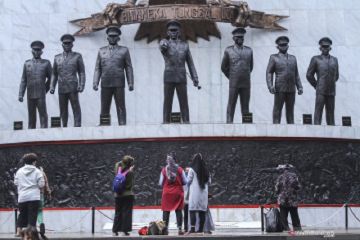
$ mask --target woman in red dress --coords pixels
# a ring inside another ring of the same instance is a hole
[[[178,231],[179,235],[183,235],[182,226],[183,217],[182,215],[182,211],[184,207],[184,194],[183,185],[187,184],[186,176],[184,170],[175,162],[176,158],[175,151],[168,154],[166,160],[167,164],[162,170],[160,176],[159,185],[163,187],[161,207],[163,212],[163,221],[165,221],[167,228],[169,223],[170,212],[175,210],[177,222]]]

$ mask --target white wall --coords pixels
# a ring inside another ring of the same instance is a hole
[[[274,41],[277,36],[285,34],[290,37],[290,53],[295,54],[298,60],[300,74],[304,88],[304,94],[296,98],[295,117],[296,123],[301,123],[302,113],[314,113],[315,91],[306,80],[305,75],[311,57],[319,52],[317,42],[322,36],[329,36],[334,42],[332,54],[338,57],[340,66],[340,78],[337,85],[336,110],[336,124],[341,124],[341,115],[352,115],[353,125],[360,125],[360,112],[358,108],[360,85],[360,70],[357,59],[360,54],[360,37],[358,29],[360,25],[360,0],[304,0],[300,1],[288,0],[247,0],[252,9],[291,16],[280,23],[290,30],[285,32],[249,29],[244,42],[254,50],[255,67],[252,76],[252,92],[250,109],[254,114],[254,121],[260,123],[271,123],[273,98],[268,92],[265,81],[265,72],[269,55],[276,52]],[[19,85],[24,61],[32,57],[29,45],[33,40],[41,39],[46,45],[43,57],[52,61],[55,54],[62,52],[60,36],[65,33],[74,33],[78,28],[67,21],[87,17],[93,13],[100,12],[111,0],[0,0],[0,129],[12,129],[12,121],[23,120],[25,128],[27,124],[27,113],[26,100],[23,104],[17,101]],[[221,74],[220,67],[222,55],[225,48],[232,43],[231,32],[233,28],[230,24],[220,23],[219,28],[222,34],[221,40],[212,37],[210,42],[200,39],[198,43],[189,43],[203,89],[199,91],[189,84],[188,89],[191,123],[214,123],[225,122],[226,109],[228,93],[228,80]],[[133,39],[139,25],[122,26],[123,35],[120,43],[129,47],[133,63],[135,78],[135,92],[126,92],[127,118],[130,125],[162,122],[163,83],[162,78],[164,63],[156,42],[147,44],[145,39],[136,43]],[[83,126],[97,126],[100,107],[100,93],[92,91],[92,79],[97,52],[99,48],[107,44],[105,33],[102,31],[76,39],[74,50],[82,53],[85,61],[87,78],[86,87],[80,98],[83,117]],[[47,94],[48,117],[59,115],[57,92],[55,95]],[[240,122],[239,105],[236,111],[235,122]],[[112,112],[113,120],[116,124],[116,113],[113,107]],[[178,105],[175,97],[174,111],[178,110]],[[70,116],[71,121],[68,125],[72,126],[72,115]]]

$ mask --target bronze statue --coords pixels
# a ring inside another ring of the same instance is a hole
[[[49,89],[50,79],[51,79],[52,69],[50,61],[45,59],[41,59],[41,54],[42,56],[44,46],[43,42],[39,41],[35,41],[31,43],[33,59],[27,60],[24,65],[22,77],[20,85],[18,101],[23,102],[23,98],[26,90],[27,90],[27,95],[28,113],[29,119],[28,124],[28,128],[32,129],[36,128],[36,109],[38,110],[40,118],[40,124],[41,128],[48,128],[48,117],[46,107],[46,94]]]
[[[126,125],[126,120],[125,91],[124,92],[125,84],[125,73],[128,83],[129,91],[134,91],[134,81],[132,64],[128,48],[123,46],[119,46],[118,43],[120,39],[121,31],[118,27],[111,26],[106,30],[109,46],[102,47],[99,51],[96,63],[93,84],[93,88],[96,92],[101,78],[101,115],[103,116],[110,115],[110,109],[112,98],[114,95],[119,125]]]
[[[74,127],[81,127],[81,110],[79,101],[79,97],[78,93],[83,92],[85,85],[85,69],[83,59],[81,54],[76,52],[72,52],[73,44],[75,39],[71,34],[66,34],[61,37],[60,41],[61,40],[64,52],[55,56],[53,67],[53,72],[51,80],[50,94],[54,94],[57,82],[59,82],[58,93],[59,91],[59,99],[60,115],[62,122],[63,127],[67,127],[68,117],[68,106],[69,100],[72,107],[74,118]]]
[[[247,31],[243,28],[237,28],[232,32],[233,38],[235,44],[226,48],[222,62],[221,69],[224,74],[229,80],[229,96],[227,108],[227,123],[233,123],[234,114],[237,101],[239,94],[240,98],[241,111],[242,115],[249,113],[250,87],[250,75],[253,69],[253,54],[252,49],[248,47],[243,45],[244,41],[244,36]]]
[[[288,124],[293,124],[294,122],[295,86],[297,89],[300,96],[303,92],[303,88],[299,76],[296,57],[287,53],[288,49],[289,38],[285,36],[279,36],[276,40],[277,47],[280,53],[271,55],[268,63],[266,75],[268,88],[271,94],[274,94],[273,121],[274,124],[279,124],[281,121],[281,114],[284,103],[286,108],[286,119]],[[273,82],[273,76],[275,72],[275,82]]]
[[[335,104],[336,82],[339,77],[338,62],[337,58],[330,55],[329,53],[331,49],[332,41],[330,38],[325,37],[325,38],[320,39],[319,43],[320,47],[321,55],[315,56],[312,58],[309,66],[307,72],[307,79],[312,86],[316,89],[316,99],[315,103],[314,124],[320,125],[322,120],[322,114],[325,105],[326,113],[326,119],[327,125],[335,125],[334,114]]]
[[[168,38],[160,41],[160,50],[164,58],[165,63],[164,78],[164,94],[163,117],[163,123],[165,124],[170,123],[170,116],[172,109],[173,98],[175,89],[176,89],[180,107],[182,122],[185,123],[190,123],[189,116],[189,112],[187,94],[187,83],[185,63],[187,63],[191,78],[195,87],[199,87],[199,83],[198,78],[191,54],[188,43],[180,39],[180,34],[181,26],[179,22],[175,21],[169,21],[167,24],[167,30]]]

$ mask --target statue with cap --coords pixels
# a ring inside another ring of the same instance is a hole
[[[170,123],[170,118],[172,107],[174,92],[176,90],[179,102],[182,121],[184,123],[190,123],[189,111],[187,93],[187,74],[185,64],[187,64],[190,74],[194,86],[200,88],[197,74],[188,43],[180,39],[181,29],[181,24],[177,21],[172,20],[167,23],[167,32],[168,38],[160,40],[160,50],[163,56],[165,63],[164,78],[163,76],[164,84],[164,93],[163,116],[163,123],[165,124]]]
[[[72,50],[75,39],[72,35],[68,34],[64,34],[61,38],[62,45],[64,52],[59,54],[55,56],[53,66],[53,73],[51,78],[50,93],[54,94],[56,85],[58,82],[59,103],[60,111],[60,115],[63,127],[67,127],[68,119],[68,103],[70,102],[73,111],[74,119],[74,127],[81,127],[81,110],[79,100],[79,93],[83,92],[85,85],[85,69],[83,59],[81,53],[73,52]]]
[[[40,119],[40,128],[48,128],[48,118],[46,106],[46,94],[49,89],[50,82],[52,71],[52,69],[50,61],[45,59],[41,59],[42,52],[45,46],[43,42],[39,41],[35,41],[31,43],[31,46],[33,58],[29,60],[25,61],[20,86],[19,92],[19,96],[18,100],[23,103],[23,99],[26,89],[27,91],[28,121],[28,128],[32,129],[36,128],[36,109],[39,113]]]
[[[224,74],[229,80],[229,95],[227,108],[226,123],[233,123],[234,114],[237,101],[238,97],[240,97],[240,101],[241,111],[242,115],[249,113],[250,89],[251,86],[250,81],[250,76],[253,69],[253,53],[251,48],[243,45],[244,41],[244,36],[247,31],[243,28],[237,28],[232,31],[234,43],[234,45],[227,47],[222,60],[221,69]]]
[[[338,61],[336,57],[330,55],[332,41],[329,37],[325,37],[320,39],[319,43],[320,47],[321,55],[313,56],[307,71],[307,79],[309,82],[316,90],[315,110],[314,117],[314,124],[321,125],[323,110],[325,105],[326,113],[326,121],[327,125],[335,125],[334,112],[335,107],[335,103],[336,83],[339,78],[339,70]]]
[[[294,115],[295,93],[297,88],[299,96],[303,93],[303,89],[298,70],[296,57],[287,53],[288,49],[289,38],[285,36],[281,36],[276,39],[277,46],[279,53],[271,55],[269,61],[266,72],[267,85],[270,93],[274,95],[273,120],[273,124],[280,124],[281,118],[282,109],[285,102],[286,114],[286,119],[288,124],[294,124]],[[275,73],[275,80],[272,78]]]
[[[96,92],[101,79],[101,116],[109,116],[112,99],[114,97],[117,113],[119,125],[126,125],[125,89],[125,75],[127,80],[129,91],[134,91],[134,81],[133,70],[129,51],[128,47],[117,45],[120,40],[121,30],[115,26],[111,26],[106,29],[107,39],[110,45],[100,48],[96,62],[93,84],[93,88]]]

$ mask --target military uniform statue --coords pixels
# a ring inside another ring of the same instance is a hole
[[[85,69],[82,56],[81,54],[76,52],[72,52],[73,44],[75,39],[71,34],[66,34],[61,37],[61,39],[64,52],[55,56],[53,67],[53,72],[51,80],[50,94],[54,94],[57,81],[59,84],[58,89],[59,95],[59,99],[60,115],[62,122],[62,127],[67,127],[68,119],[68,106],[69,100],[72,107],[74,118],[74,127],[81,127],[81,110],[79,100],[79,92],[83,92],[85,85]]]
[[[133,70],[130,55],[128,48],[117,44],[119,42],[121,33],[120,29],[116,27],[109,27],[106,31],[108,38],[109,46],[103,47],[99,50],[95,68],[93,88],[96,92],[101,78],[101,115],[103,116],[110,115],[110,109],[112,98],[113,96],[115,101],[119,125],[126,125],[126,119],[125,92],[124,90],[125,84],[125,73],[128,83],[129,91],[134,91],[134,83]]]
[[[287,53],[288,49],[289,38],[285,36],[281,36],[276,39],[277,48],[279,49],[279,53],[271,55],[269,61],[267,68],[266,75],[267,85],[269,90],[271,94],[274,94],[273,121],[274,124],[279,124],[281,121],[281,114],[284,103],[286,108],[286,119],[288,124],[294,124],[294,119],[295,89],[296,87],[300,96],[303,92],[303,88],[299,76],[296,57]],[[273,80],[273,76],[275,72],[275,83]]]
[[[46,106],[46,94],[49,89],[50,82],[52,71],[50,60],[40,59],[43,52],[44,44],[40,41],[35,41],[31,43],[33,59],[26,61],[23,68],[23,72],[19,92],[19,101],[23,103],[23,99],[26,89],[27,93],[28,115],[29,116],[28,123],[28,128],[32,129],[36,128],[36,109],[38,110],[40,118],[40,124],[41,128],[48,128],[48,118]]]
[[[320,125],[322,120],[322,114],[325,105],[326,113],[326,119],[327,125],[335,125],[334,114],[335,104],[336,82],[339,77],[338,61],[336,57],[331,56],[329,53],[331,49],[332,40],[326,37],[319,40],[321,55],[315,56],[312,58],[306,75],[309,82],[316,90],[315,112],[314,115],[314,124]],[[316,73],[316,78],[314,76]]]
[[[194,86],[199,86],[198,78],[191,54],[188,44],[180,39],[180,32],[181,26],[179,22],[175,21],[169,21],[167,24],[167,29],[168,39],[164,39],[160,41],[160,50],[163,56],[165,62],[164,79],[164,94],[163,117],[163,123],[170,123],[170,117],[172,109],[173,98],[175,89],[176,89],[180,107],[182,122],[185,123],[190,123],[189,115],[189,111],[187,93],[187,83],[185,63],[187,63],[188,67]]]
[[[237,101],[239,94],[240,98],[241,111],[242,115],[249,113],[250,89],[250,75],[253,69],[253,54],[252,49],[248,47],[243,45],[244,40],[244,36],[247,31],[243,28],[236,28],[232,33],[235,44],[226,48],[222,62],[221,69],[224,74],[229,80],[229,97],[228,101],[227,110],[226,123],[233,123],[234,114]]]

